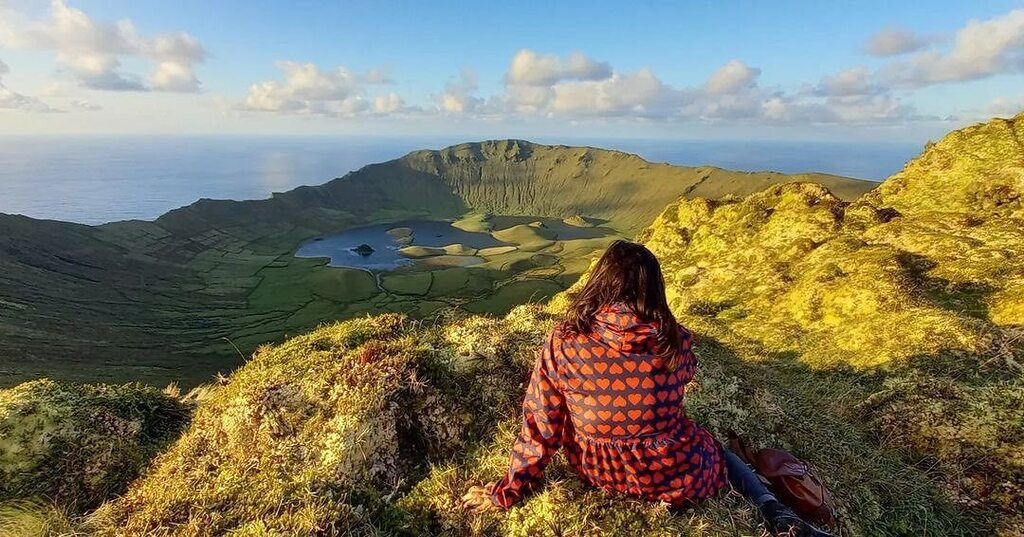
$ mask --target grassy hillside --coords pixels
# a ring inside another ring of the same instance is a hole
[[[871,193],[848,205],[816,185],[785,185],[735,201],[682,200],[667,209],[641,237],[665,263],[672,307],[690,326],[740,351],[746,360],[764,365],[784,380],[779,390],[802,402],[806,412],[847,424],[844,429],[864,431],[885,447],[930,472],[935,483],[967,513],[1004,535],[1019,535],[1024,507],[1024,334],[1024,148],[1018,133],[1024,126],[1024,114],[1012,120],[996,120],[949,134]]]
[[[127,221],[93,227],[0,214],[0,386],[46,375],[73,381],[180,383],[187,385],[208,381],[214,373],[230,371],[260,344],[307,331],[322,322],[389,310],[424,317],[443,307],[464,307],[472,311],[501,313],[528,297],[546,298],[566,288],[585,270],[587,256],[608,241],[537,240],[514,229],[505,234],[514,242],[522,241],[519,252],[493,252],[486,263],[473,267],[449,266],[459,259],[434,259],[424,265],[431,274],[395,274],[384,279],[381,291],[367,272],[327,267],[324,259],[297,259],[292,254],[304,240],[363,224],[421,217],[454,219],[469,212],[558,218],[587,216],[629,235],[654,218],[669,200],[683,193],[743,193],[794,177],[651,164],[631,155],[597,149],[543,146],[520,141],[495,141],[415,153],[393,161],[371,165],[320,186],[299,188],[262,201],[201,201],[165,214],[153,222]],[[874,183],[824,176],[813,177],[851,193],[864,191]]]
[[[1022,115],[1009,124],[1000,120],[954,133],[931,148],[874,193],[849,204],[815,184],[779,185],[746,197],[721,200],[679,199],[639,235],[663,260],[673,310],[696,333],[701,369],[686,398],[689,414],[719,435],[731,428],[750,434],[759,444],[782,446],[813,462],[838,500],[843,535],[1020,535],[1024,505],[1024,359],[1016,284],[1024,270],[1024,226],[1019,205],[1024,187],[1024,150],[986,153],[983,148],[1001,146],[1024,120]],[[307,535],[755,535],[762,531],[750,506],[732,493],[682,513],[583,487],[556,456],[544,489],[511,511],[474,516],[461,511],[458,498],[467,486],[498,478],[505,468],[527,373],[538,346],[567,304],[565,293],[546,306],[521,306],[502,317],[457,315],[424,323],[393,314],[333,324],[275,346],[262,347],[244,367],[204,396],[188,429],[120,496],[80,519],[51,509],[19,505],[0,511],[0,528],[66,527],[102,535]],[[950,205],[933,202],[940,184]]]
[[[504,318],[467,317],[440,324],[418,324],[400,316],[381,316],[343,322],[259,351],[227,384],[209,389],[184,436],[152,462],[146,476],[132,484],[127,493],[82,518],[21,506],[0,512],[0,527],[26,528],[47,523],[97,535],[309,535],[625,535],[755,535],[761,531],[752,508],[733,493],[677,514],[662,507],[584,488],[572,475],[561,456],[556,458],[543,491],[507,513],[468,516],[458,504],[467,485],[497,478],[505,469],[524,383],[538,346],[557,317],[540,306],[516,308]],[[977,530],[975,523],[958,512],[929,476],[842,419],[800,413],[806,401],[790,394],[809,387],[761,382],[770,368],[745,362],[733,349],[704,337],[697,352],[704,365],[698,382],[687,395],[690,414],[716,431],[733,426],[801,452],[819,464],[840,500],[847,535],[917,534],[948,535]],[[791,419],[805,427],[803,435],[779,434],[778,427]],[[819,390],[827,390],[838,382],[831,376],[818,377]]]

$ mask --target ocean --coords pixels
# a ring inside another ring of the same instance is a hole
[[[414,149],[443,147],[461,141],[454,139],[321,137],[219,136],[149,136],[141,137],[28,137],[0,138],[0,212],[89,224],[131,219],[153,219],[167,211],[189,204],[200,198],[229,199],[258,199],[299,186],[320,184],[371,163],[394,159]],[[772,170],[789,173],[816,171],[881,181],[922,150],[918,144],[868,143],[700,141],[569,139],[536,139],[540,142],[603,147],[636,153],[651,161],[687,165],[710,165],[745,171]]]

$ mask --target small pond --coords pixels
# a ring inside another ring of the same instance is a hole
[[[430,247],[440,247],[460,243],[472,248],[482,248],[505,245],[487,233],[468,232],[451,226],[449,222],[428,220],[409,220],[402,222],[372,225],[347,230],[315,239],[302,245],[295,254],[298,257],[325,257],[330,259],[329,266],[346,267],[377,271],[391,270],[404,265],[412,264],[414,260],[402,256],[398,250],[411,243],[400,244],[388,231],[397,228],[408,228],[412,230],[411,245]],[[369,245],[374,251],[368,255],[361,255],[353,250],[363,244]]]

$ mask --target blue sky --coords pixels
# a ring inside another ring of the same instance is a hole
[[[920,141],[967,123],[1024,109],[1024,0],[888,2],[448,2],[90,1],[0,0],[0,134],[216,133],[525,136],[579,135],[664,138],[891,140]]]

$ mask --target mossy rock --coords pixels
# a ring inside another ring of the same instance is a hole
[[[499,360],[465,374],[452,367],[449,339],[468,344],[478,340],[516,354],[539,345],[536,327],[547,323],[539,309],[504,320],[450,327],[450,332],[424,329],[400,315],[381,315],[327,326],[273,348],[266,347],[203,402],[186,432],[121,499],[109,502],[88,518],[87,529],[99,535],[185,534],[208,535],[239,533],[310,535],[331,528],[341,534],[393,533],[408,525],[409,515],[395,504],[396,495],[384,491],[405,491],[407,481],[418,481],[428,469],[425,462],[449,460],[493,427],[503,410],[519,403],[507,387],[521,378],[529,364]]]
[[[0,501],[40,496],[49,498],[73,510],[94,507],[102,501],[123,492],[156,453],[174,439],[189,421],[191,406],[153,388],[139,385],[79,385],[59,383],[44,379],[0,390]]]

